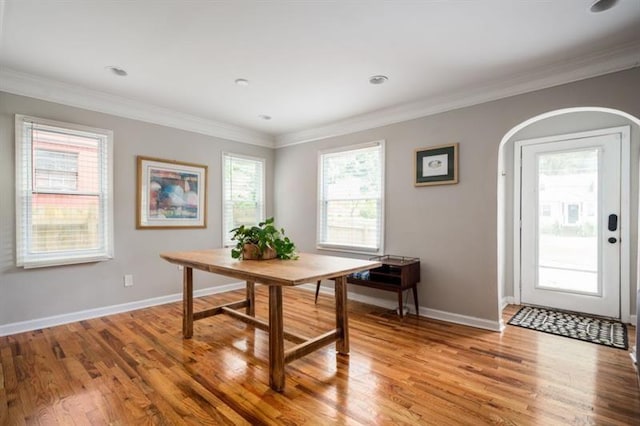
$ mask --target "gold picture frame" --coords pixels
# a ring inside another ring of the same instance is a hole
[[[424,186],[450,184],[454,184],[458,183],[458,159],[459,143],[452,143],[454,144],[441,145],[416,149],[414,159],[414,186]]]
[[[207,228],[207,166],[196,164],[142,156],[137,156],[137,186],[136,229],[170,229]]]

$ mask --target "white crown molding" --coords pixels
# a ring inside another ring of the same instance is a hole
[[[99,317],[121,313],[140,309],[174,302],[182,300],[182,293],[176,293],[170,295],[157,297],[138,301],[86,310],[31,320],[0,325],[0,337],[24,332],[46,328]],[[194,291],[194,298],[231,291],[245,288],[245,282],[239,282],[230,284],[211,287]]]
[[[244,143],[271,148],[279,148],[352,133],[401,122],[551,87],[635,67],[640,65],[640,42],[632,42],[619,47],[548,67],[537,68],[510,80],[505,80],[439,97],[401,105],[346,119],[324,126],[291,133],[282,133],[274,138],[267,134],[191,115],[113,95],[5,68],[0,69],[0,90],[10,93],[161,125]]]
[[[279,148],[352,133],[401,122],[521,94],[602,75],[635,67],[640,66],[640,41],[619,46],[620,47],[577,58],[569,62],[558,63],[552,66],[536,68],[511,80],[504,80],[468,90],[461,91],[442,97],[433,98],[373,112],[312,129],[277,135],[275,145]]]
[[[17,95],[25,96],[113,115],[170,127],[206,135],[259,146],[274,148],[274,142],[273,137],[267,134],[212,120],[206,119],[118,96],[16,71],[3,67],[0,71],[0,90]]]

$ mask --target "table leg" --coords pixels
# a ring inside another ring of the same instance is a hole
[[[191,338],[193,334],[193,269],[185,266],[183,270],[183,337],[187,339]]]
[[[399,314],[400,318],[403,318],[403,290],[398,290],[397,297],[398,295],[398,304]]]
[[[416,316],[419,316],[419,306],[417,290],[417,285],[414,285],[413,290],[413,294],[416,312]]]
[[[285,381],[284,344],[283,304],[282,297],[282,286],[269,286],[269,368],[270,386],[273,390],[278,391],[284,390]]]
[[[255,316],[255,282],[251,281],[246,281],[246,298],[248,302],[246,309],[246,314],[251,316]]]
[[[349,354],[349,336],[348,323],[347,300],[347,294],[346,277],[343,276],[335,278],[335,296],[336,318],[336,327],[340,332],[340,337],[336,342],[336,349],[338,353],[345,354]]]

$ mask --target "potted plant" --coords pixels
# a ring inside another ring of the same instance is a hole
[[[298,259],[295,245],[285,234],[284,228],[279,230],[274,226],[274,218],[271,217],[255,226],[247,226],[243,225],[231,230],[233,234],[231,239],[236,242],[236,246],[231,251],[232,257],[236,259],[255,260],[263,260],[275,258],[286,259]]]

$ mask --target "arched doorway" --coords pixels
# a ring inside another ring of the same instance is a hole
[[[513,198],[514,182],[514,142],[519,139],[590,130],[617,125],[631,125],[631,167],[625,172],[631,175],[631,186],[630,215],[626,219],[631,230],[631,238],[626,243],[627,253],[621,261],[621,297],[620,314],[622,321],[629,322],[631,318],[631,308],[632,292],[637,288],[638,240],[637,236],[638,216],[638,198],[639,188],[637,175],[639,171],[638,154],[640,147],[640,119],[624,112],[608,108],[594,107],[579,107],[553,111],[536,116],[519,124],[506,133],[500,144],[498,159],[498,196],[497,239],[499,316],[506,303],[520,303],[519,289],[514,276],[514,235],[513,222],[514,202]]]

